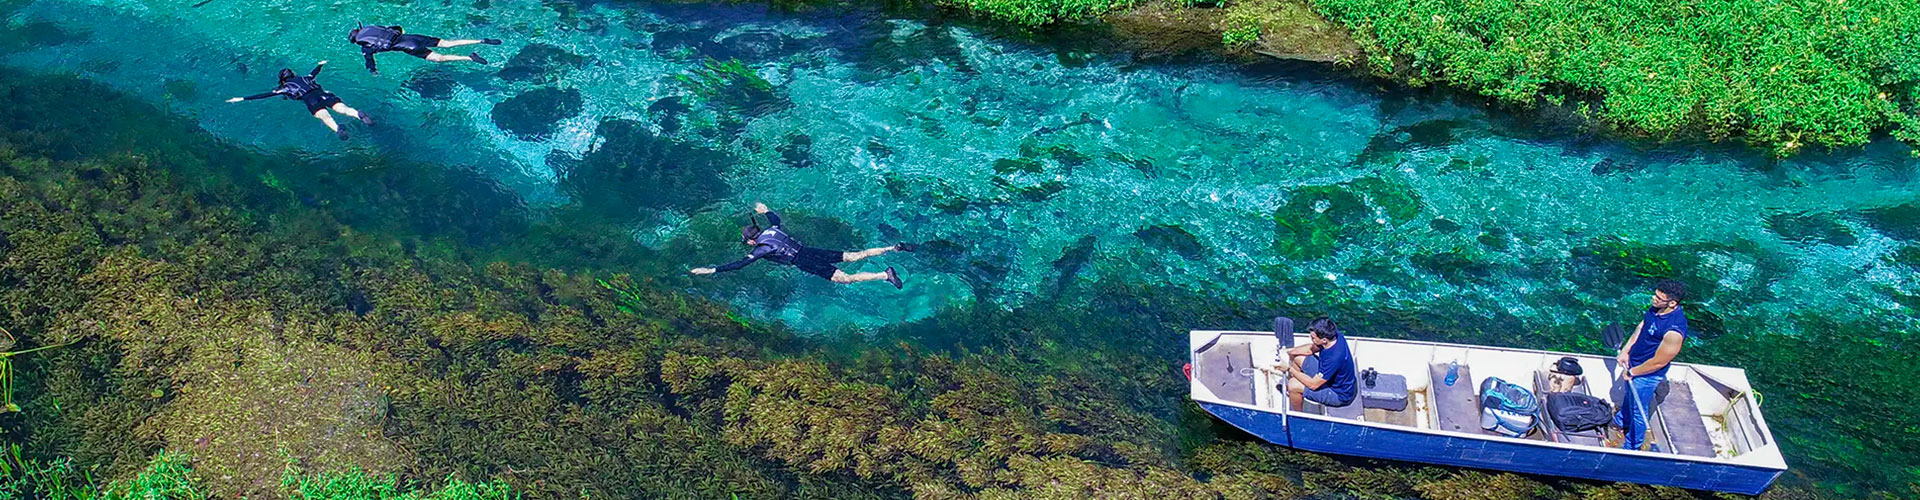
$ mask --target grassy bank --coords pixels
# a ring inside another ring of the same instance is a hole
[[[1349,63],[1375,75],[1417,87],[1435,85],[1470,91],[1508,107],[1568,103],[1624,134],[1662,140],[1689,139],[1740,140],[1785,155],[1810,146],[1842,147],[1862,144],[1884,132],[1914,144],[1920,136],[1920,4],[1893,0],[1719,0],[1659,3],[1413,0],[1234,0],[1198,2],[1190,0],[938,0],[939,4],[1000,21],[1031,27],[1106,19],[1129,38],[1150,48],[1197,48],[1191,41],[1209,38],[1229,50],[1308,60]]]
[[[161,452],[155,455],[147,466],[128,478],[107,482],[66,458],[44,460],[29,458],[16,444],[0,455],[0,499],[73,500],[202,500],[215,497],[192,467],[192,461],[185,453]],[[306,473],[290,462],[283,471],[279,489],[273,492],[273,497],[297,500],[509,500],[521,498],[502,483],[472,483],[456,480],[448,480],[443,487],[430,489],[402,481],[396,476],[377,477],[361,471]]]

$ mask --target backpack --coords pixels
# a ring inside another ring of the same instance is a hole
[[[1534,417],[1538,411],[1538,405],[1532,393],[1524,388],[1495,377],[1489,377],[1481,383],[1482,428],[1509,437],[1521,437],[1528,433],[1535,425]]]
[[[1611,405],[1600,398],[1584,394],[1574,393],[1547,393],[1544,406],[1554,422],[1563,432],[1587,432],[1604,428],[1611,423],[1613,412]]]
[[[787,234],[782,228],[775,226],[764,230],[754,239],[761,245],[769,247],[774,251],[767,256],[773,261],[783,263],[790,263],[793,258],[797,256],[803,245],[796,239]]]
[[[349,39],[353,42],[369,49],[377,51],[390,50],[402,32],[395,27],[377,26],[370,26],[362,25],[352,32]]]
[[[319,86],[314,78],[306,76],[300,76],[288,80],[282,83],[282,89],[284,89],[287,96],[292,99],[301,99],[308,93],[319,89]]]

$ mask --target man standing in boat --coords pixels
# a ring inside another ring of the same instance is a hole
[[[1655,285],[1650,305],[1631,337],[1624,342],[1616,358],[1633,393],[1620,404],[1613,423],[1624,432],[1623,448],[1639,450],[1643,447],[1648,427],[1647,416],[1650,412],[1657,390],[1665,381],[1669,365],[1679,354],[1689,331],[1684,312],[1678,302],[1685,297],[1685,285],[1675,280],[1662,280]]]
[[[1344,337],[1330,318],[1322,317],[1314,320],[1309,324],[1310,343],[1287,350],[1291,366],[1287,386],[1292,411],[1304,411],[1304,400],[1311,400],[1327,407],[1343,407],[1353,403],[1357,395],[1357,387],[1355,382],[1356,366]]]

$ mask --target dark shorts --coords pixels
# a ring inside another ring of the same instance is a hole
[[[402,34],[397,38],[392,46],[392,50],[404,52],[417,57],[425,58],[431,53],[430,49],[438,46],[442,39],[430,36],[410,34]]]
[[[307,107],[310,113],[315,113],[329,108],[335,104],[339,104],[343,102],[335,95],[330,92],[322,90],[317,90],[306,94],[300,99]]]
[[[1313,401],[1327,407],[1343,407],[1352,403],[1354,398],[1344,397],[1334,390],[1331,383],[1326,383],[1321,388],[1306,390],[1303,394],[1304,399]],[[1308,356],[1302,362],[1302,373],[1309,376],[1317,376],[1321,375],[1318,356]]]
[[[792,259],[791,264],[803,271],[830,280],[838,270],[835,264],[844,262],[844,251],[830,250],[807,247],[802,247],[799,253]]]

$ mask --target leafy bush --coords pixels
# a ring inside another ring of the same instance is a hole
[[[1897,125],[1896,135],[1915,137],[1914,93],[1900,91],[1920,79],[1920,47],[1913,38],[1920,30],[1920,3],[1896,0],[1706,0],[1687,2],[1611,2],[1599,0],[1311,0],[1323,14],[1354,29],[1375,70],[1398,75],[1415,84],[1442,83],[1460,86],[1509,103],[1532,104],[1537,98],[1596,97],[1598,116],[1629,129],[1665,139],[1698,130],[1714,138],[1739,136],[1785,153],[1808,144],[1841,146],[1865,143],[1875,130]]]
[[[937,0],[943,5],[965,9],[993,19],[1030,27],[1094,19],[1111,11],[1131,4],[1133,0]]]

